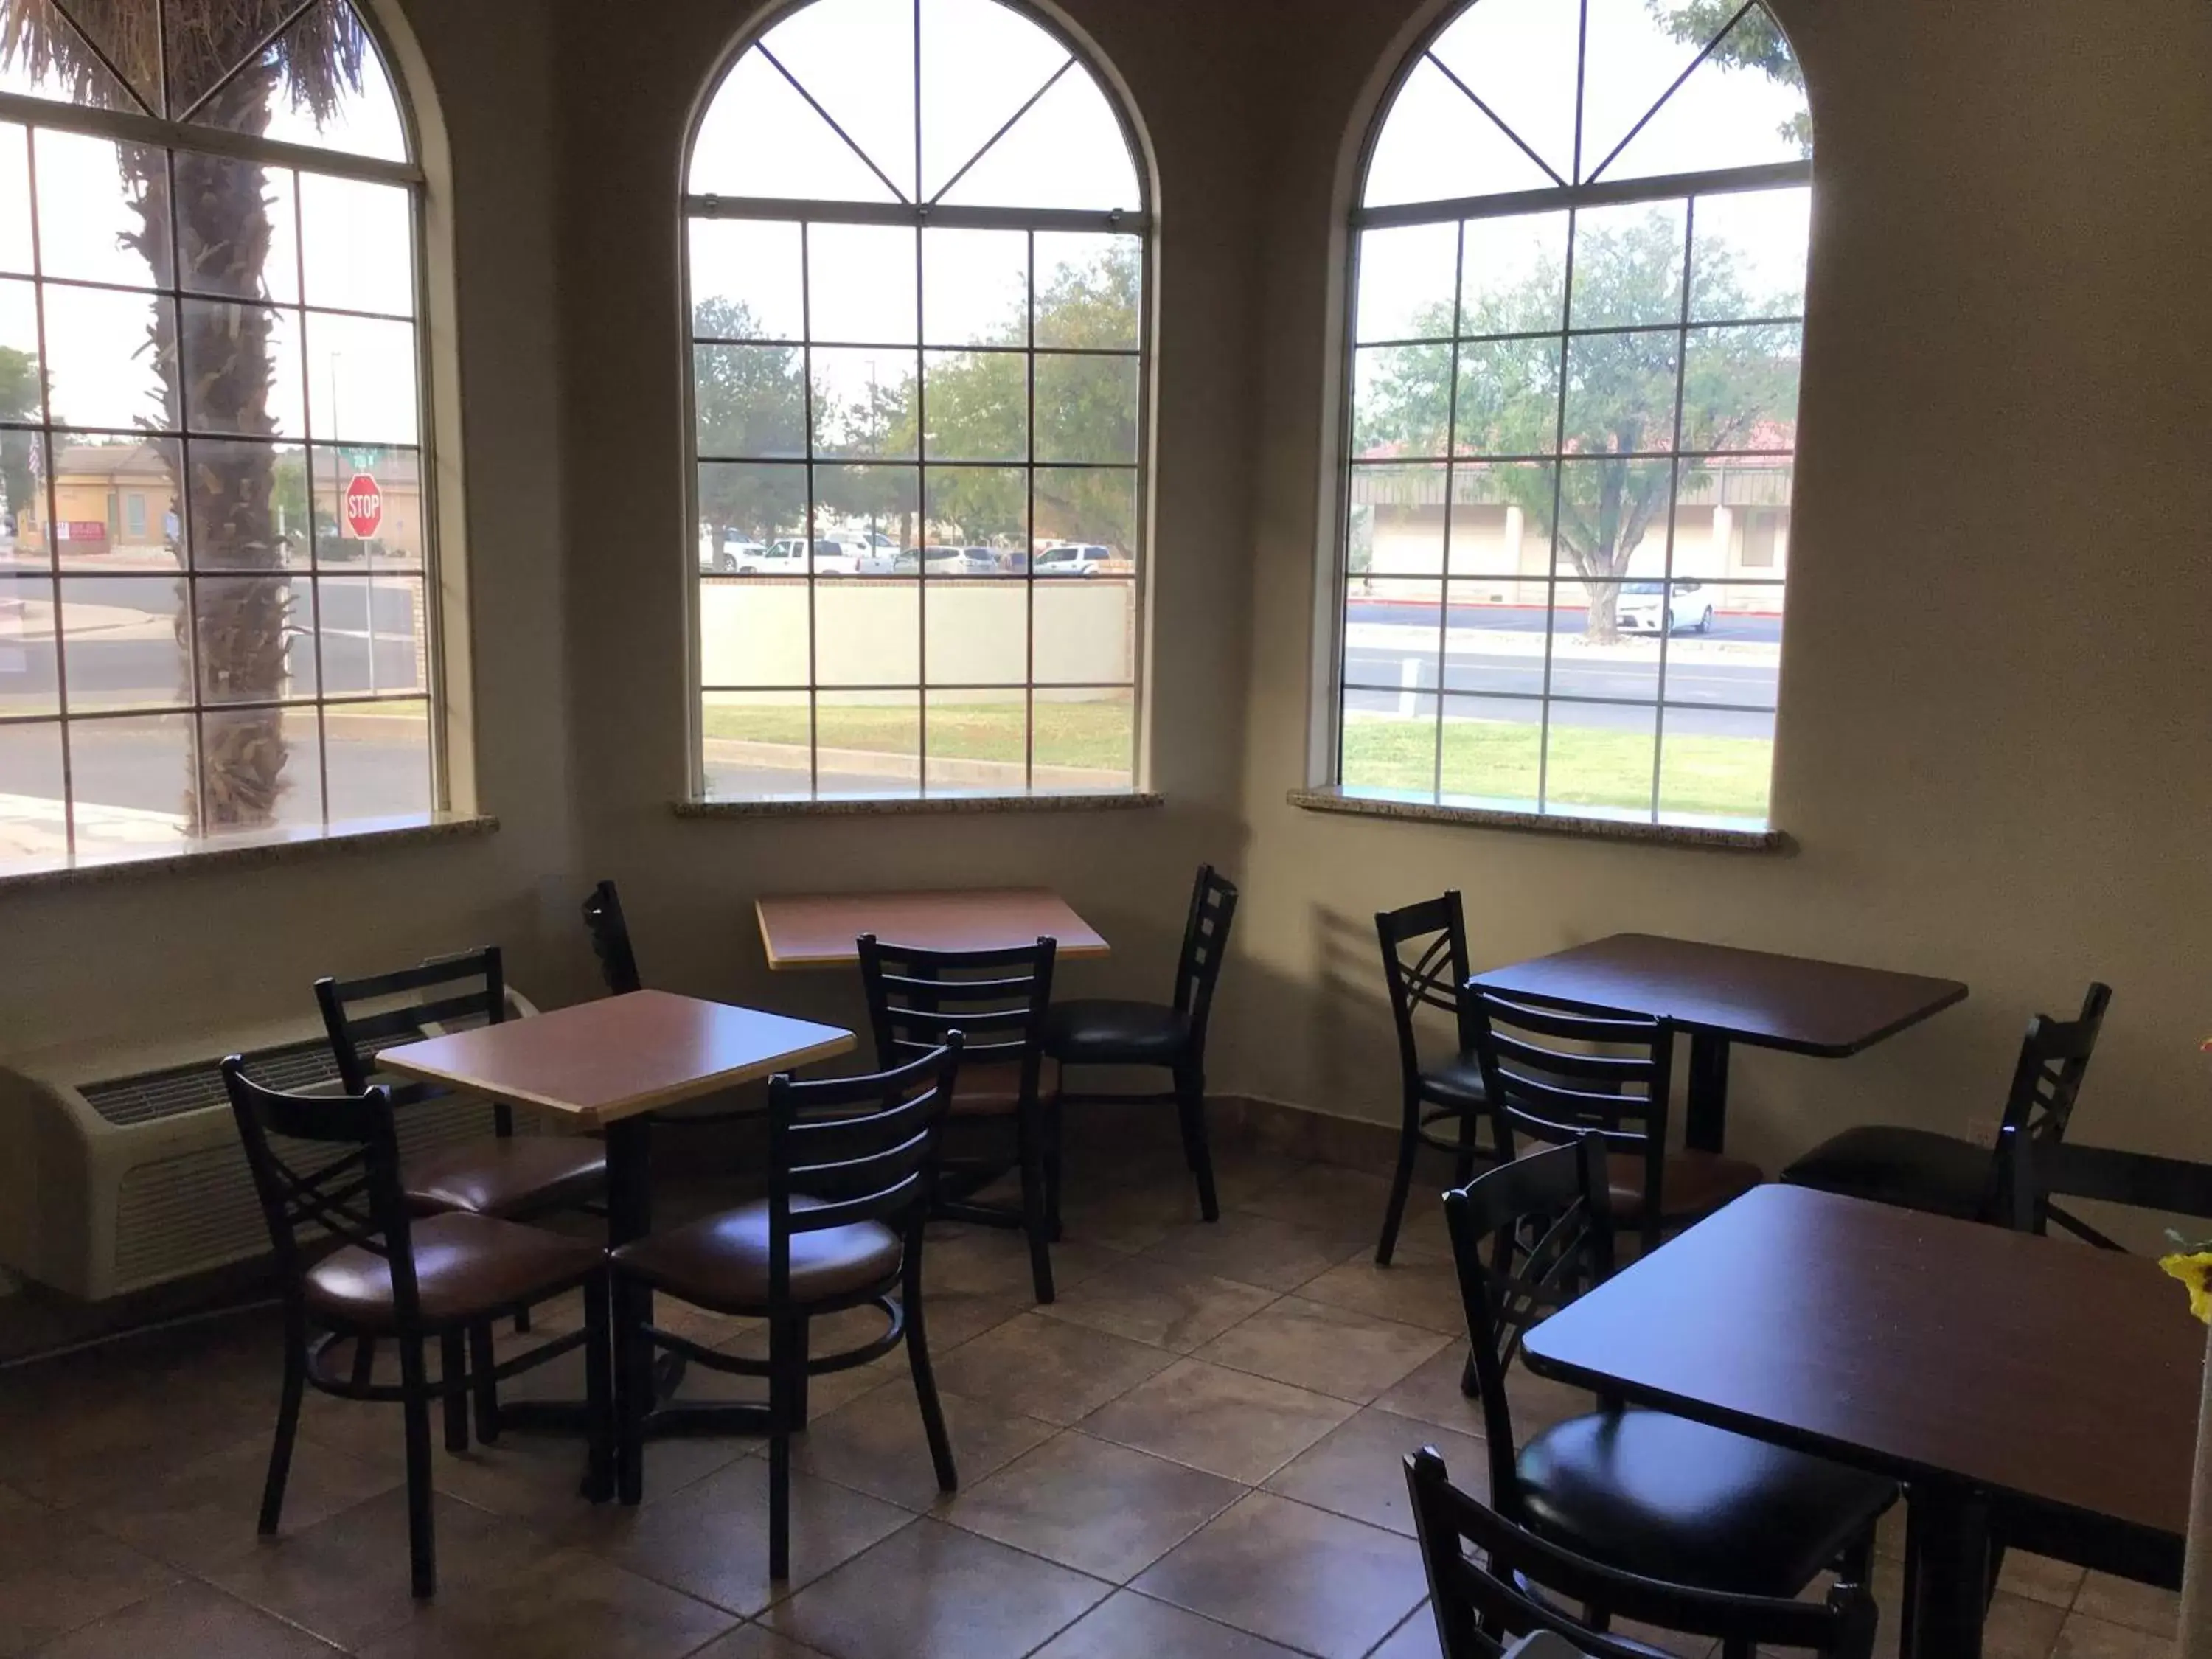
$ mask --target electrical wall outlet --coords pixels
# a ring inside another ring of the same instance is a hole
[[[1994,1117],[1976,1116],[1967,1119],[1966,1129],[1967,1138],[1978,1146],[1994,1149],[1997,1144],[2001,1120]]]

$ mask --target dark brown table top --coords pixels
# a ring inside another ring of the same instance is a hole
[[[647,989],[388,1048],[377,1056],[380,1067],[444,1082],[463,1091],[562,1115],[594,1127],[855,1049],[856,1039],[849,1030],[768,1012]]]
[[[1614,1386],[1631,1400],[1906,1479],[1932,1474],[2179,1540],[2185,1529],[2206,1330],[2188,1315],[2184,1291],[2148,1260],[1780,1184],[1744,1195],[1537,1326],[1525,1340],[1532,1370],[1580,1386]]]
[[[1686,1029],[1711,1032],[1747,1043],[1829,1058],[1855,1054],[1966,998],[1968,988],[1954,981],[1648,934],[1622,933],[1474,975],[1487,988],[1669,1018]]]
[[[769,967],[773,969],[854,964],[858,959],[855,940],[871,932],[884,943],[943,951],[988,950],[1030,945],[1041,937],[1053,937],[1059,957],[1097,957],[1109,955],[1109,944],[1056,893],[1042,888],[764,896],[755,904]]]

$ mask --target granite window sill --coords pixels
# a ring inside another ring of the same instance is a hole
[[[1328,787],[1292,790],[1287,795],[1288,803],[1303,810],[1494,830],[1714,850],[1784,854],[1796,851],[1796,843],[1786,833],[1773,830],[1753,830],[1705,825],[1572,817],[1457,805],[1388,796],[1369,795]]]
[[[832,816],[836,817],[1044,812],[1091,812],[1134,810],[1162,806],[1164,798],[1153,792],[1067,793],[1041,792],[1033,793],[957,794],[912,797],[786,798],[743,800],[701,800],[677,802],[673,811],[681,817],[724,818]]]
[[[0,896],[35,890],[111,884],[187,873],[228,872],[310,860],[340,854],[360,854],[486,836],[497,831],[500,821],[492,816],[436,814],[367,820],[249,838],[221,838],[142,855],[85,858],[66,864],[0,868]]]

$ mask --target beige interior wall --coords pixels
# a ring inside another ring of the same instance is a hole
[[[459,379],[441,391],[441,461],[465,473],[466,535],[449,549],[448,578],[464,586],[476,623],[455,690],[477,713],[478,800],[502,822],[495,836],[370,854],[324,850],[271,867],[149,874],[0,894],[0,1054],[156,1034],[165,1038],[314,1015],[309,984],[317,974],[360,972],[493,940],[508,946],[513,982],[550,1000],[587,983],[562,903],[550,934],[540,915],[538,877],[571,866],[572,792],[564,716],[563,544],[554,268],[551,39],[542,0],[504,0],[497,8],[386,0],[374,9],[396,26],[398,67],[426,120],[426,164],[434,175],[432,246],[451,238],[453,280],[434,301],[431,325]]]
[[[694,104],[753,15],[723,0],[661,0],[652,7],[608,8],[580,1],[567,10],[562,145],[569,213],[562,245],[569,454],[586,459],[569,477],[572,685],[587,860],[566,874],[571,887],[603,874],[619,880],[646,975],[659,983],[829,1016],[855,1017],[857,992],[850,974],[768,976],[750,907],[759,892],[932,885],[1053,884],[1115,943],[1111,963],[1066,966],[1063,987],[1165,991],[1195,863],[1241,864],[1241,758],[1249,586],[1249,416],[1256,267],[1255,137],[1243,91],[1249,9],[1214,0],[1168,9],[1085,0],[1063,10],[1121,80],[1146,129],[1160,181],[1156,380],[1150,778],[1168,805],[1140,812],[678,819],[687,777],[685,590],[696,544],[684,508],[684,332],[678,301],[680,155]]]
[[[1455,884],[1465,891],[1477,961],[1492,964],[1624,929],[1667,932],[1952,975],[1972,985],[1966,1005],[1848,1063],[1741,1054],[1730,1143],[1771,1162],[1850,1121],[1891,1118],[1952,1129],[1996,1110],[2024,1020],[2039,1006],[2069,1012],[2092,975],[2116,987],[2106,1046],[2084,1095],[2078,1131],[2097,1141],[2212,1156],[2212,1100],[2197,1039],[2212,1029],[2205,827],[2212,800],[2212,661],[2203,648],[2212,573],[2198,529],[2212,505],[2203,442],[2212,401],[2212,317],[2201,295],[2212,239],[2212,11],[2198,0],[2147,0],[2123,20],[2096,0],[1776,2],[1810,76],[1818,137],[1815,220],[1774,819],[1802,848],[1789,858],[1730,854],[1307,814],[1283,803],[1306,775],[1311,603],[1334,310],[1332,174],[1385,64],[1410,39],[1413,5],[1286,0],[1270,10],[1270,145],[1247,804],[1253,843],[1223,1074],[1255,1092],[1363,1116],[1395,1112],[1371,913]]]

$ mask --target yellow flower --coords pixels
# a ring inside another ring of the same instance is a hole
[[[2160,1259],[2160,1268],[2188,1287],[2191,1313],[2201,1322],[2212,1325],[2212,1250],[2200,1250],[2190,1253],[2169,1255]]]

